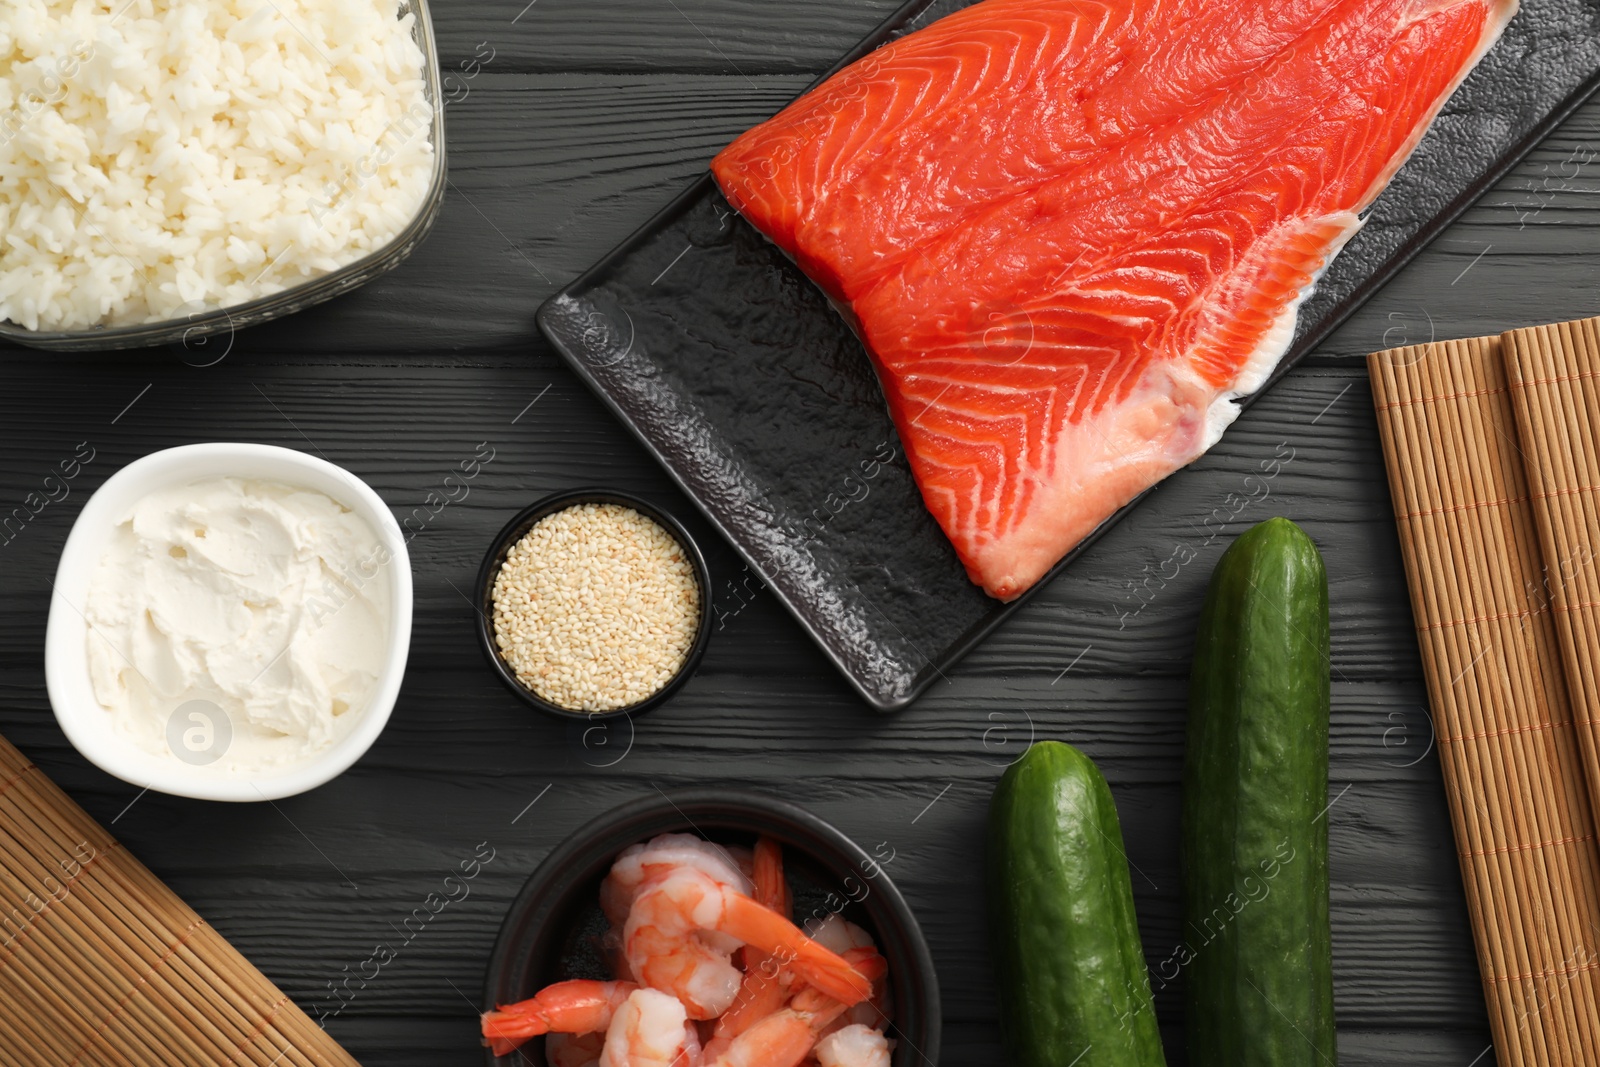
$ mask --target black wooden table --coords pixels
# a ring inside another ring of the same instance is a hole
[[[872,716],[777,604],[710,533],[646,455],[561,366],[532,326],[537,303],[614,245],[696,175],[719,146],[781,105],[892,8],[891,0],[434,0],[447,90],[451,186],[435,232],[411,262],[362,291],[285,321],[238,334],[219,363],[219,346],[66,358],[7,348],[0,391],[0,511],[10,512],[85,440],[96,454],[70,489],[0,547],[0,729],[367,1064],[476,1064],[483,966],[507,903],[546,852],[588,817],[659,788],[718,781],[770,791],[814,810],[866,845],[893,848],[892,874],[918,912],[938,963],[945,1007],[945,1064],[1001,1065],[979,879],[984,810],[1000,769],[1031,737],[1067,739],[1091,753],[1111,780],[1123,819],[1147,955],[1158,966],[1178,940],[1176,844],[1184,695],[1193,627],[1209,570],[1232,535],[1276,513],[1300,520],[1326,552],[1333,592],[1332,844],[1336,986],[1343,1063],[1466,1066],[1492,1059],[1362,357],[1371,349],[1595,314],[1600,306],[1600,103],[1579,113],[1316,354],[1252,408],[1205,459],[1172,478],[1071,570],[906,713]],[[418,601],[408,677],[390,725],[367,757],[328,787],[274,804],[221,805],[148,794],[93,769],[66,744],[45,699],[42,648],[50,578],[70,524],[90,492],[121,465],[158,448],[213,439],[259,441],[316,452],[362,476],[420,533],[411,543]],[[587,737],[531,714],[491,677],[475,645],[468,591],[486,543],[507,516],[538,496],[577,483],[603,483],[652,497],[694,524],[709,552],[720,624],[701,670],[677,699],[627,729]],[[483,842],[494,854],[470,890],[423,924],[402,925]],[[465,497],[434,512],[445,477],[485,442],[494,454]],[[1157,995],[1172,1065],[1184,1063],[1177,985]],[[1243,481],[1271,456],[1288,459],[1261,500]],[[396,956],[372,973],[378,944]]]

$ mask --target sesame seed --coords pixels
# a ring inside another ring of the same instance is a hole
[[[575,711],[597,712],[629,707],[656,693],[680,672],[693,645],[701,618],[701,595],[694,569],[680,543],[662,526],[631,508],[614,504],[577,504],[540,519],[508,552],[495,580],[493,623],[497,646],[520,682],[547,702]]]

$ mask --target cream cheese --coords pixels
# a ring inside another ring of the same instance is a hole
[[[89,675],[97,700],[108,711],[108,727],[150,751],[234,776],[306,762],[344,737],[362,715],[387,656],[391,606],[384,568],[391,558],[368,522],[323,493],[273,482],[212,478],[151,493],[135,504],[116,526],[90,583],[86,606]]]

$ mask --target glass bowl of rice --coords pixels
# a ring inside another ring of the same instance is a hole
[[[440,73],[427,0],[282,0],[257,4],[186,0],[46,0],[0,12],[0,276],[0,339],[46,350],[83,351],[195,342],[290,314],[355,289],[400,264],[427,237],[444,196],[446,165]]]

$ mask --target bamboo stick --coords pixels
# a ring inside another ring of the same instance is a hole
[[[1527,454],[1534,513],[1544,556],[1548,561],[1546,582],[1555,617],[1563,663],[1572,688],[1587,783],[1593,801],[1600,807],[1600,650],[1600,498],[1600,332],[1600,322],[1590,320],[1511,332],[1504,337],[1520,440]]]

